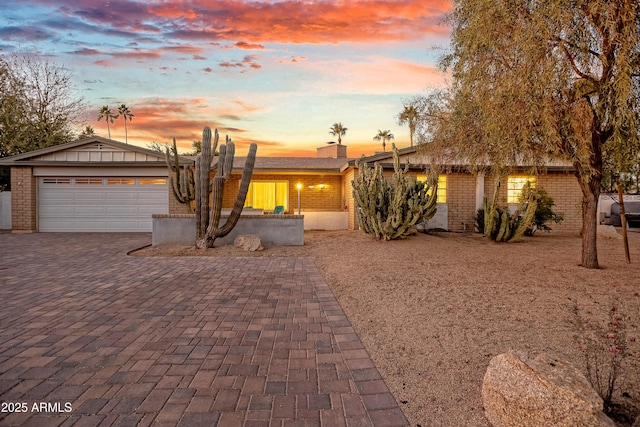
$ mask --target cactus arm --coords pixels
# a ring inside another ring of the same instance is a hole
[[[193,180],[193,171],[191,167],[187,165],[181,167],[177,150],[176,138],[173,138],[173,156],[168,148],[165,149],[165,160],[167,167],[169,170],[169,185],[176,200],[181,204],[185,204],[189,212],[193,213],[191,202],[194,198],[195,188]]]
[[[257,149],[257,145],[253,142],[250,146],[249,153],[244,168],[238,193],[232,210],[224,225],[214,232],[214,238],[226,236],[236,225],[244,206],[254,167]]]

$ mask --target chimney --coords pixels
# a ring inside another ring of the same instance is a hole
[[[323,146],[317,148],[317,158],[347,158],[347,147],[344,145],[334,143],[334,144]]]

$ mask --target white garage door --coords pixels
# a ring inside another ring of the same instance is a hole
[[[168,214],[168,195],[166,178],[143,177],[129,178],[114,177],[110,178],[50,177],[39,177],[38,205],[39,231],[47,232],[97,231],[102,232],[139,231],[148,232],[152,230],[152,214]]]

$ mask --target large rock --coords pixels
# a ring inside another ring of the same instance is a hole
[[[610,225],[598,225],[597,228],[597,233],[598,237],[619,239],[623,238],[617,232],[616,228],[614,226]]]
[[[260,237],[256,235],[239,235],[234,241],[234,246],[239,247],[247,251],[256,251],[263,250],[262,242]]]
[[[586,379],[578,370],[546,355],[540,355],[532,359],[522,353],[509,352],[494,357],[490,362],[482,386],[482,395],[486,415],[493,426],[534,427],[546,426],[565,427],[615,427],[615,423],[603,413],[603,401]]]

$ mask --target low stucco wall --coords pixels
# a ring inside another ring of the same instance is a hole
[[[11,210],[11,192],[7,191],[2,191],[4,192],[0,192],[0,229],[10,230],[12,225],[11,218],[12,215]]]
[[[302,210],[301,213],[304,217],[304,230],[344,230],[348,229],[348,212],[343,210],[335,211],[326,211]]]
[[[216,239],[215,246],[232,245],[236,237],[240,235],[251,234],[260,236],[264,245],[273,246],[304,245],[304,216],[300,215],[245,215],[240,217],[234,229],[225,237]],[[152,219],[152,246],[171,245],[183,245],[187,246],[194,245],[196,236],[194,215],[165,215],[153,214]],[[223,215],[221,225],[229,216]]]

